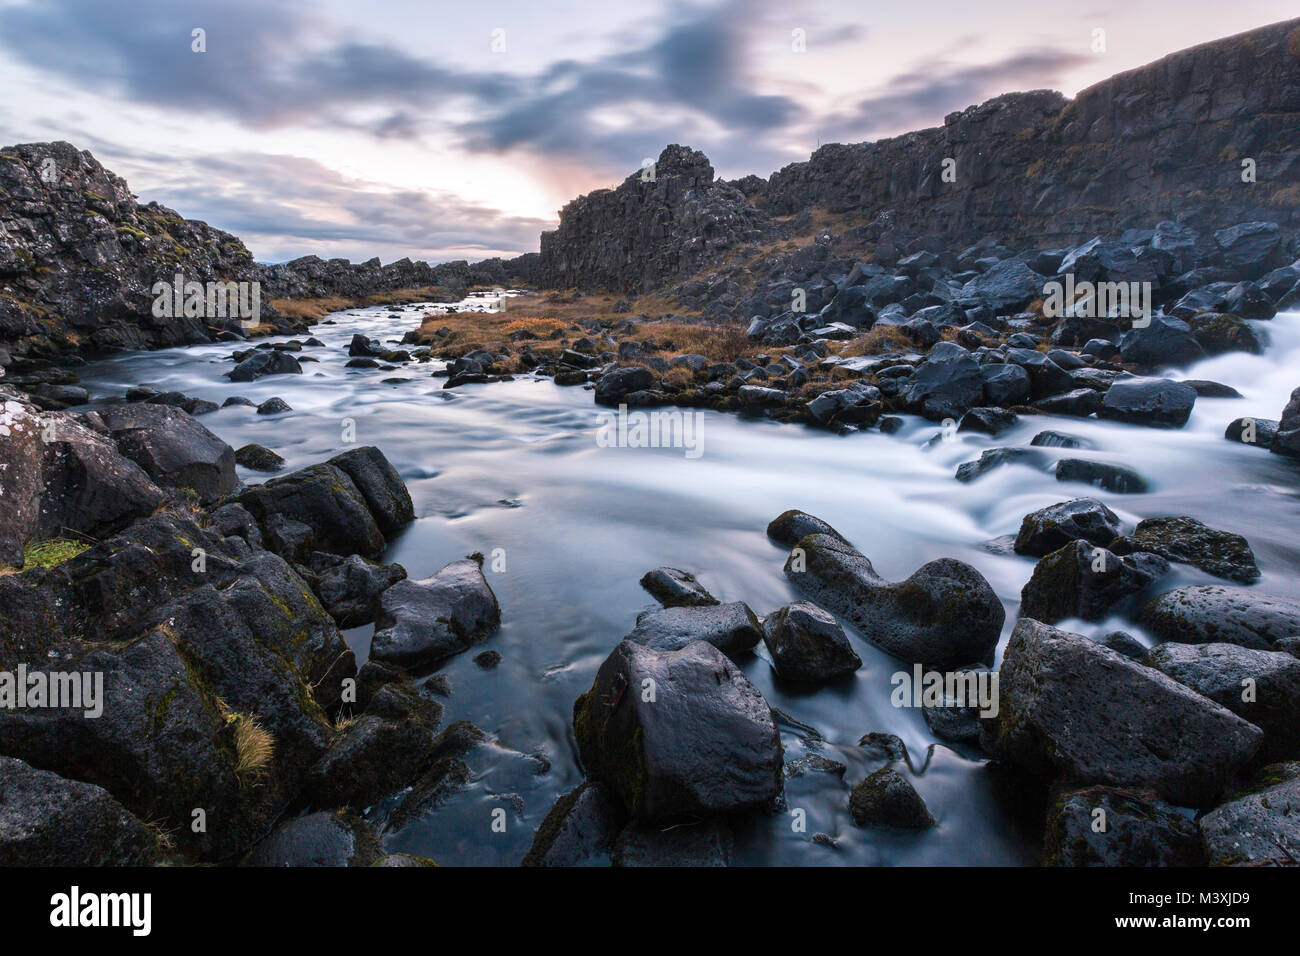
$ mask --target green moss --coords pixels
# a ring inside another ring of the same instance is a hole
[[[47,541],[30,543],[25,546],[23,566],[49,568],[64,563],[89,549],[90,545],[84,542],[68,539],[52,539]]]

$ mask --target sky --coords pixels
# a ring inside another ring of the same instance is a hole
[[[858,0],[457,0],[0,0],[0,145],[66,139],[126,179],[142,202],[154,200],[240,236],[260,262],[280,262],[302,255],[442,261],[536,252],[540,231],[555,227],[562,205],[579,194],[615,185],[672,142],[702,149],[721,177],[766,176],[829,142],[860,142],[939,125],[947,114],[1009,91],[1050,88],[1072,96],[1089,85],[1186,47],[1296,16],[1295,0],[1089,0],[868,1]]]

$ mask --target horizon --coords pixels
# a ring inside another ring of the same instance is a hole
[[[0,110],[0,141],[13,144],[66,140],[126,180],[142,202],[154,201],[240,237],[259,262],[280,263],[307,255],[363,262],[480,260],[537,251],[540,235],[558,224],[558,209],[576,196],[616,185],[672,142],[705,152],[720,178],[761,177],[808,157],[821,145],[872,141],[942,124],[945,115],[1010,92],[1048,88],[1072,97],[1096,83],[1171,53],[1289,18],[1285,4],[1263,0],[1196,17],[1209,2],[1145,4],[1135,9],[1074,12],[1027,35],[1020,22],[1034,7],[1021,0],[1004,0],[975,12],[947,3],[920,11],[886,11],[867,21],[846,2],[803,3],[788,11],[768,2],[664,2],[645,10],[582,9],[582,20],[511,1],[472,11],[421,7],[407,0],[375,0],[363,16],[332,0],[306,14],[287,1],[205,0],[190,10],[170,9],[163,0],[52,0],[46,4],[0,0],[0,81],[15,93]],[[1103,49],[1094,53],[1097,29],[1104,30]]]

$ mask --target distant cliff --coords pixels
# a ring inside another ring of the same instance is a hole
[[[1185,50],[1089,87],[1072,101],[1050,90],[1008,94],[948,116],[943,126],[871,143],[823,146],[806,162],[788,165],[765,182],[753,175],[733,184],[715,180],[707,157],[676,145],[661,155],[653,183],[635,173],[615,189],[596,191],[565,206],[558,229],[544,234],[530,277],[542,285],[638,292],[693,273],[721,260],[737,242],[771,238],[771,220],[814,209],[853,215],[861,224],[876,222],[907,236],[935,236],[956,247],[990,236],[1012,246],[1071,244],[1168,219],[1210,230],[1243,221],[1272,220],[1293,236],[1300,225],[1300,20],[1292,20]],[[1243,181],[1245,160],[1252,160],[1254,182]],[[944,181],[945,160],[953,160],[954,181]]]

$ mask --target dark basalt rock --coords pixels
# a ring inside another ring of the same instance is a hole
[[[1161,595],[1144,607],[1138,621],[1160,640],[1199,644],[1225,642],[1265,651],[1277,641],[1300,633],[1300,602],[1281,597],[1261,594],[1245,588],[1210,585],[1200,585],[1179,588]]]
[[[1099,411],[1103,403],[1103,397],[1095,390],[1088,388],[1079,388],[1054,396],[1038,400],[1033,403],[1034,407],[1048,414],[1057,414],[1078,417],[1087,417]]]
[[[1181,427],[1186,424],[1196,400],[1196,391],[1188,385],[1165,379],[1151,378],[1118,379],[1107,392],[1101,408],[1098,412],[1099,417],[1127,423],[1168,428]]]
[[[962,416],[958,426],[958,431],[972,431],[994,436],[1014,426],[1019,420],[1016,414],[1000,408],[978,407],[972,409]]]
[[[1205,357],[1205,351],[1194,335],[1188,323],[1170,316],[1153,316],[1146,326],[1133,328],[1122,336],[1120,343],[1121,356],[1124,362],[1144,366],[1184,365]]]
[[[1212,575],[1250,585],[1259,579],[1260,573],[1252,550],[1244,536],[1211,528],[1190,516],[1148,518],[1141,521],[1131,535],[1116,540],[1110,547],[1120,555],[1141,551],[1157,554],[1171,561],[1193,565]]]
[[[848,543],[846,539],[827,523],[819,518],[798,510],[788,510],[770,522],[766,530],[767,536],[777,543],[789,548],[795,545],[803,538],[811,534],[827,535]]]
[[[1005,407],[1021,404],[1029,399],[1031,392],[1031,383],[1029,374],[1021,365],[1005,364],[982,365],[980,370],[984,383],[983,387],[984,399],[988,404],[999,407]]]
[[[118,803],[105,789],[89,783],[65,779],[53,773],[35,769],[23,761],[0,756],[0,866],[65,867],[138,866],[154,863],[158,853],[156,839],[142,823]]]
[[[984,450],[978,460],[961,463],[956,470],[955,477],[960,481],[967,483],[975,480],[991,470],[1007,465],[1017,464],[1042,469],[1048,465],[1050,458],[1047,454],[1030,448],[1009,447]]]
[[[926,829],[936,825],[936,821],[911,783],[891,765],[875,771],[854,787],[850,797],[849,809],[854,821],[859,827],[874,826],[889,826],[907,829]]]
[[[1036,434],[1030,442],[1031,446],[1040,447],[1083,448],[1092,446],[1081,438],[1060,432],[1048,430]]]
[[[720,603],[698,581],[692,573],[673,568],[661,567],[647,572],[640,580],[640,585],[666,607],[707,606]]]
[[[249,469],[264,472],[277,472],[283,469],[285,462],[284,458],[277,453],[259,444],[253,443],[242,446],[234,452],[235,460],[237,464]]]
[[[1050,506],[1030,514],[1023,519],[1013,550],[1018,554],[1042,557],[1061,548],[1075,539],[1082,539],[1100,547],[1106,546],[1119,535],[1120,520],[1103,502],[1092,498],[1080,498]]]
[[[320,571],[315,591],[323,606],[342,628],[356,627],[372,622],[375,617],[378,598],[388,587],[406,578],[406,570],[399,564],[382,565],[368,560],[358,555],[350,555]]]
[[[293,819],[280,825],[248,855],[242,865],[257,867],[338,867],[371,866],[383,855],[378,840],[363,821],[346,811],[321,811]]]
[[[821,684],[851,673],[861,667],[861,660],[852,648],[843,630],[833,616],[810,602],[799,601],[773,612],[763,621],[763,640],[773,660],[777,673],[783,678],[794,681]]]
[[[1085,637],[1059,630],[1028,618],[1019,619],[1005,652],[999,681],[1000,713],[983,721],[982,741],[989,752],[1041,778],[1061,777],[1070,782],[1152,790],[1161,798],[1188,807],[1210,806],[1239,769],[1253,758],[1263,738],[1260,729],[1196,692]]]
[[[754,612],[743,601],[706,606],[669,607],[645,612],[638,615],[635,629],[625,639],[661,651],[677,651],[695,641],[704,641],[733,656],[751,650],[762,637],[762,626]]]
[[[163,405],[145,404],[128,404],[103,408],[87,419],[89,424],[101,423],[120,451],[141,466],[159,485],[193,489],[202,503],[210,503],[228,494],[236,488],[235,453],[227,444],[181,409]]]
[[[1264,741],[1260,754],[1261,759],[1269,761],[1300,757],[1300,660],[1285,652],[1254,650],[1227,643],[1191,644],[1168,642],[1154,648],[1144,662],[1220,704],[1264,731]]]
[[[477,554],[449,564],[431,577],[420,580],[402,580],[387,588],[380,597],[375,632],[371,642],[370,657],[408,667],[431,666],[466,649],[487,636],[500,622],[500,610],[496,597],[481,570],[482,556]]]
[[[1274,420],[1249,418],[1239,418],[1232,421],[1225,430],[1224,437],[1228,440],[1244,444],[1255,445],[1262,448],[1271,449],[1280,422]]]
[[[1293,458],[1300,458],[1300,387],[1292,392],[1288,403],[1283,410],[1270,449],[1274,453]]]
[[[252,381],[267,375],[280,374],[301,374],[302,370],[298,360],[288,353],[279,351],[257,351],[248,358],[240,362],[230,371],[225,374],[233,382],[245,382]]]
[[[533,842],[521,865],[547,867],[580,865],[607,856],[627,821],[626,813],[608,786],[598,782],[586,781],[574,790],[560,797],[550,810],[535,834]]]
[[[958,419],[966,411],[984,401],[984,381],[979,364],[964,349],[951,343],[940,343],[933,350],[929,359],[918,368],[906,383],[900,397],[904,407],[933,421],[949,418]],[[957,351],[945,350],[942,354],[936,355],[944,344]]]
[[[578,698],[574,706],[574,729],[582,761],[591,778],[607,783],[633,818],[656,821],[715,814],[769,805],[781,790],[782,747],[770,709],[762,696],[721,652],[705,642],[695,642],[678,651],[659,651],[624,640],[599,668],[592,689]]]
[[[1169,570],[1168,562],[1162,557],[1140,552],[1122,557],[1077,538],[1061,549],[1041,558],[1022,591],[1020,614],[1048,624],[1076,616],[1089,621],[1101,621],[1119,604],[1144,591]]]
[[[655,376],[649,369],[642,366],[626,366],[611,370],[596,380],[595,400],[598,405],[616,406],[625,402],[629,394],[649,389],[655,383]]]
[[[644,822],[633,822],[620,833],[613,848],[611,863],[617,867],[724,867],[729,865],[732,847],[732,834],[725,821],[715,818],[664,828]]]
[[[1085,483],[1101,489],[1118,493],[1145,493],[1149,488],[1147,481],[1134,470],[1125,466],[1083,459],[1061,459],[1057,465],[1055,474],[1058,481],[1071,481]]]
[[[1292,762],[1264,767],[1243,793],[1202,816],[1198,822],[1209,862],[1213,866],[1240,865],[1294,865],[1296,855],[1295,848],[1300,845],[1300,764]]]
[[[1044,848],[1044,864],[1051,866],[1071,867],[1118,866],[1132,867],[1201,866],[1206,862],[1199,829],[1188,813],[1156,798],[1150,793],[1099,786],[1064,792],[1056,799],[1049,812]]]
[[[989,584],[979,572],[963,562],[946,558],[927,563],[902,582],[891,583],[878,576],[867,557],[838,538],[815,533],[800,540],[785,563],[786,576],[819,605],[847,619],[860,630],[864,638],[901,660],[944,668],[990,660],[1006,614]]]

